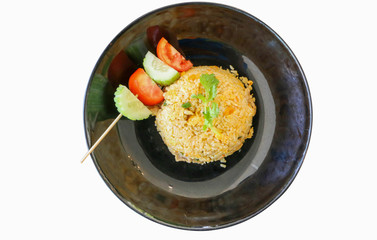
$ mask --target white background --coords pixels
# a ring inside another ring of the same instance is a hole
[[[376,189],[377,177],[376,135],[377,111],[376,77],[377,35],[376,31],[377,16],[374,1],[292,1],[247,0],[218,1],[244,10],[260,19],[277,32],[291,48],[302,65],[311,89],[314,112],[314,122],[310,147],[303,165],[296,179],[283,196],[261,214],[241,224],[228,228],[214,231],[198,232],[179,230],[159,225],[139,215],[119,201],[102,180],[90,159],[83,164],[78,163],[87,150],[83,122],[83,105],[86,86],[93,67],[104,49],[114,36],[136,18],[154,9],[178,2],[174,1],[124,1],[1,1],[0,6],[0,65],[1,73],[0,98],[1,122],[0,209],[0,239],[128,239],[132,238],[153,239],[233,239],[237,237],[259,239],[377,239],[376,227],[377,203]]]

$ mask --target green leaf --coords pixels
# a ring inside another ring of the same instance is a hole
[[[219,108],[217,103],[213,102],[212,101],[212,106],[210,107],[207,106],[205,109],[204,113],[203,111],[204,121],[203,130],[205,131],[208,127],[216,133],[218,132],[213,125],[213,121],[219,114]]]
[[[190,97],[199,99],[204,103],[208,102],[207,101],[207,100],[204,95],[200,94],[196,95],[193,95]]]
[[[212,107],[210,109],[210,115],[212,119],[216,118],[219,114],[219,108],[217,103],[213,102],[212,103]]]
[[[187,103],[183,103],[181,106],[184,108],[190,108],[191,107],[191,103],[189,102],[185,102]]]
[[[205,121],[204,120],[204,125],[208,126],[209,128],[212,124],[212,121],[210,108],[208,107],[206,107],[205,111],[203,113]]]
[[[208,102],[213,100],[215,97],[217,93],[217,86],[219,82],[219,81],[215,76],[214,74],[202,74],[200,77],[200,82],[204,88],[206,93],[206,97],[208,100]]]
[[[205,109],[203,113],[204,118],[204,122],[203,129],[205,132],[209,127],[215,134],[220,134],[220,132],[213,126],[213,122],[214,118],[218,117],[219,113],[219,107],[217,103],[215,102],[210,103],[213,101],[217,94],[217,86],[219,82],[219,81],[215,76],[214,74],[202,74],[200,77],[200,82],[201,84],[205,90],[205,96],[201,94],[193,95],[190,97],[200,99],[205,105]]]
[[[89,86],[87,95],[86,100],[86,110],[85,110],[88,115],[88,122],[103,121],[101,120],[107,119],[111,117],[117,113],[116,109],[113,103],[113,90],[107,78],[99,74],[95,74]]]

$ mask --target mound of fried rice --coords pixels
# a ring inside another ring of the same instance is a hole
[[[253,133],[252,120],[256,112],[255,99],[251,94],[252,82],[244,77],[239,77],[237,72],[231,67],[230,71],[214,66],[199,66],[182,73],[180,78],[173,84],[165,88],[164,96],[165,100],[161,107],[156,114],[156,126],[163,140],[177,161],[185,161],[191,163],[196,163],[203,164],[215,161],[221,161],[221,165],[225,167],[225,158],[241,148],[245,140],[252,137]],[[203,112],[204,108],[204,104],[198,99],[191,97],[195,94],[204,94],[205,90],[200,83],[200,76],[203,74],[211,74],[213,73],[219,81],[217,88],[217,94],[214,100],[219,106],[219,113],[218,117],[214,119],[213,124],[221,133],[216,135],[210,128],[203,130],[204,120]],[[191,106],[187,108],[182,107],[182,104],[190,102]]]

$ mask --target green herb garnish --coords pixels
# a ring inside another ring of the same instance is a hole
[[[191,103],[189,102],[185,102],[187,103],[183,103],[181,106],[184,108],[190,108],[191,107]]]
[[[213,121],[219,114],[219,108],[217,103],[213,102],[211,107],[208,106],[206,107],[204,112],[203,113],[204,117],[204,121],[203,130],[205,131],[208,127],[214,132],[217,134],[221,133],[213,126]]]
[[[203,113],[204,117],[204,123],[203,128],[204,132],[208,128],[209,128],[214,132],[217,134],[220,134],[219,130],[214,127],[213,125],[213,121],[219,114],[219,108],[217,103],[216,102],[212,102],[216,96],[217,92],[217,86],[219,82],[219,81],[215,76],[214,74],[202,74],[200,78],[200,82],[204,88],[205,90],[205,95],[199,94],[190,96],[193,98],[196,98],[201,100],[205,105],[205,109]]]
[[[201,100],[205,103],[208,103],[214,99],[217,93],[217,86],[219,82],[219,81],[215,76],[214,74],[202,74],[200,77],[200,82],[204,88],[205,90],[205,96],[204,96],[201,94],[196,95],[192,95],[192,98],[197,98]]]

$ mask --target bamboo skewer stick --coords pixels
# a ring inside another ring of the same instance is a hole
[[[123,115],[121,114],[120,113],[117,117],[110,125],[100,137],[89,150],[85,155],[81,161],[81,163],[83,163],[87,157],[91,154],[103,139],[115,125],[120,119]]]

